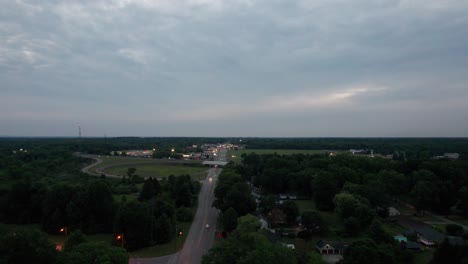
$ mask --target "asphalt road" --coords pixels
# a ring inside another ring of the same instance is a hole
[[[96,160],[96,162],[85,167],[81,169],[82,172],[93,176],[100,176],[104,174],[106,177],[115,178],[122,178],[121,176],[110,174],[102,172],[102,169],[99,168],[95,170],[99,173],[97,174],[89,171],[89,169],[102,163],[102,158],[96,155],[82,155],[80,154],[79,156],[84,158],[88,158]]]
[[[217,179],[217,174],[220,174],[220,169],[215,169],[213,168],[209,170],[208,179],[204,181],[199,196],[199,202],[198,209],[183,248],[167,263],[172,264],[196,264],[201,263],[202,256],[207,253],[212,246],[214,241],[216,227],[216,223],[219,210],[211,206],[214,200],[214,190]],[[210,228],[205,228],[206,224],[209,224]],[[210,176],[212,179],[211,183],[209,180]]]

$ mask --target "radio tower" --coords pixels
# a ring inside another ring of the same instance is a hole
[[[78,125],[78,130],[79,138],[81,139],[82,134],[81,131],[81,127],[82,126]]]

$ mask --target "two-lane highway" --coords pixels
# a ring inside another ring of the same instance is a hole
[[[177,253],[168,263],[173,264],[196,264],[201,263],[202,256],[207,253],[210,248],[212,247],[215,235],[217,217],[218,215],[218,209],[211,206],[214,200],[214,190],[217,179],[217,175],[221,170],[213,168],[209,170],[207,179],[203,183],[201,191],[199,195],[199,203],[197,212],[182,250]],[[209,228],[205,228],[208,223]]]

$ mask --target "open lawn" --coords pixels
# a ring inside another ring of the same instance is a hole
[[[128,168],[132,167],[136,168],[136,174],[142,177],[153,177],[160,178],[167,177],[170,175],[179,175],[188,174],[198,179],[202,179],[206,177],[207,173],[207,167],[189,166],[181,164],[174,165],[170,164],[134,164],[132,165],[118,165],[110,167],[103,169],[103,172],[115,175],[126,175]]]
[[[171,174],[176,176],[184,174],[189,174],[198,179],[203,179],[206,175],[208,168],[201,165],[201,162],[197,161],[186,161],[164,160],[137,158],[131,158],[107,156],[99,157],[103,161],[88,170],[93,173],[101,174],[102,172],[110,174],[123,176],[126,175],[128,168],[136,168],[136,174],[143,177],[156,177],[158,178],[167,177]]]
[[[304,154],[322,154],[326,153],[326,150],[302,150],[282,149],[241,149],[237,150],[229,150],[227,154],[228,161],[229,160],[231,160],[235,162],[240,162],[241,160],[241,155],[244,154],[249,154],[253,152],[261,155],[262,154],[272,154],[276,153],[280,155]],[[343,151],[333,151],[336,152],[345,152]],[[231,157],[234,156],[236,157]]]

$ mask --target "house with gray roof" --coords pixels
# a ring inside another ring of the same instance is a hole
[[[340,241],[333,241],[327,242],[323,240],[319,240],[316,244],[316,248],[319,252],[321,254],[343,254],[347,246],[346,244]]]

